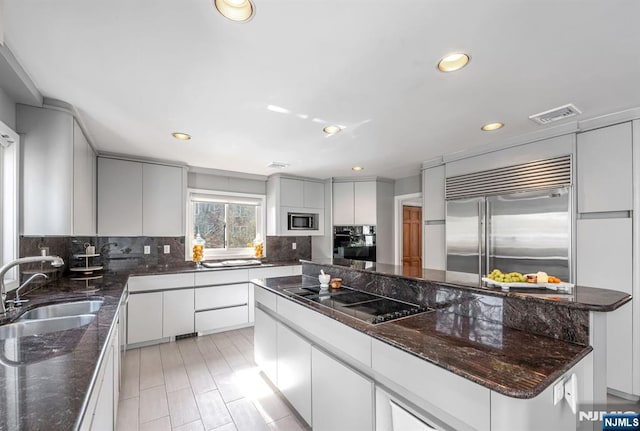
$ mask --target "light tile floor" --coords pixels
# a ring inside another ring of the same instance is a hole
[[[127,351],[123,367],[123,379],[118,410],[117,431],[124,431],[173,431],[252,431],[256,430],[275,431],[304,431],[309,429],[284,400],[281,394],[266,382],[253,360],[253,327],[136,349]]]

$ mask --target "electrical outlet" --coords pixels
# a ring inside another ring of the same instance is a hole
[[[49,254],[49,247],[40,247],[40,252],[41,256],[48,256]]]
[[[292,244],[292,249],[295,250],[296,250],[297,246],[297,245],[294,241]]]
[[[143,251],[145,255],[151,254],[150,253],[150,247],[149,245],[145,245],[144,247],[144,251]]]
[[[561,380],[553,387],[553,391],[554,395],[553,400],[554,405],[557,405],[564,397],[564,382],[565,381]]]
[[[164,245],[164,254],[169,254],[170,252],[170,245]]]

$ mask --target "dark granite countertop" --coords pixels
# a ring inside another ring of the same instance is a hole
[[[507,327],[500,324],[458,315],[448,310],[429,312],[375,325],[364,322],[322,305],[288,293],[284,289],[306,285],[318,285],[315,278],[305,275],[254,280],[253,282],[306,307],[317,311],[357,330],[497,392],[514,398],[532,398],[539,394],[561,375],[572,367],[590,352],[591,348]]]
[[[94,280],[89,284],[101,290],[85,294],[86,286],[85,281],[75,281],[65,278],[57,280],[26,296],[30,301],[27,305],[9,312],[0,322],[5,323],[14,320],[30,309],[40,305],[92,298],[102,298],[104,301],[95,318],[89,325],[80,328],[40,335],[0,341],[0,356],[5,364],[0,365],[0,430],[70,430],[78,427],[84,413],[86,402],[94,384],[93,380],[104,353],[105,344],[110,335],[126,281],[126,275],[105,275],[102,279]],[[22,362],[18,364],[12,364],[7,361]]]
[[[121,272],[105,272],[100,279],[85,281],[74,280],[69,277],[63,277],[21,295],[28,303],[0,317],[0,325],[10,323],[32,308],[53,303],[99,298],[105,301],[90,324],[80,328],[40,335],[0,341],[0,431],[35,430],[51,431],[77,429],[84,413],[86,403],[93,387],[94,379],[104,354],[103,350],[115,323],[115,318],[128,277],[135,276],[199,272],[280,266],[299,265],[300,261],[272,262],[263,261],[263,265],[257,266],[231,268],[197,269],[192,262],[170,266],[158,265],[137,266]],[[94,292],[87,292],[87,285],[99,289]],[[9,292],[10,299],[14,293]]]
[[[405,279],[426,281],[452,287],[477,291],[479,290],[483,293],[496,296],[517,298],[522,300],[548,303],[552,301],[559,305],[577,309],[605,312],[613,311],[631,300],[631,295],[610,289],[584,286],[575,286],[570,293],[557,292],[549,290],[523,290],[513,289],[509,291],[504,291],[498,287],[490,287],[480,281],[473,283],[462,280],[456,275],[449,274],[445,271],[424,269],[420,268],[344,259],[323,259],[325,260],[300,261],[306,263],[344,268],[367,273],[375,273]]]

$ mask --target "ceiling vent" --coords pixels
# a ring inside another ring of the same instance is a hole
[[[288,167],[289,165],[288,163],[278,162],[272,162],[267,165],[267,168],[280,169],[282,169]]]
[[[582,113],[579,109],[572,104],[567,104],[559,107],[530,116],[528,118],[542,125],[550,124],[550,123],[569,118]]]

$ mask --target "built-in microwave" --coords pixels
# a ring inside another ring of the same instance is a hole
[[[288,230],[318,230],[318,214],[310,213],[306,213],[288,212]]]

